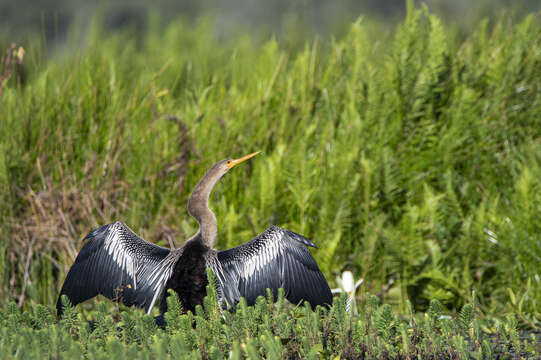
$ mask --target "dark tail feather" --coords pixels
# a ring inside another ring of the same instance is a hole
[[[164,314],[162,314],[153,318],[157,326],[162,329],[165,330],[167,324],[164,317]]]

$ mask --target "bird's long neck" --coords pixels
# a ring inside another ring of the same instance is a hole
[[[199,223],[200,227],[199,232],[200,236],[195,238],[200,238],[201,242],[207,247],[212,248],[215,242],[217,234],[217,221],[215,216],[208,206],[208,202],[209,196],[215,184],[220,178],[223,175],[211,169],[207,173],[199,182],[193,191],[188,201],[188,211]]]

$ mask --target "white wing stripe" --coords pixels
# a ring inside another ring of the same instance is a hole
[[[246,260],[246,266],[242,272],[237,268],[237,264],[235,264],[235,268],[241,277],[245,279],[249,279],[254,274],[256,270],[259,271],[263,270],[267,264],[277,259],[282,250],[283,247],[280,240],[277,236],[273,234],[271,241],[267,242],[261,249],[260,256],[250,256],[248,260]]]
[[[152,299],[150,305],[147,310],[147,313],[150,314],[152,308],[161,294],[168,280],[171,276],[175,265],[181,253],[176,252],[172,252],[157,265],[150,273],[148,278],[149,280],[149,285],[152,289],[154,294]]]
[[[136,281],[136,265],[129,253],[128,253],[124,243],[121,238],[117,223],[115,223],[111,229],[109,229],[107,236],[105,240],[104,246],[108,253],[121,269],[127,273],[133,281],[134,286],[135,290],[137,286]]]

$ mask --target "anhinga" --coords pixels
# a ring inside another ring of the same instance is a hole
[[[178,249],[170,250],[148,242],[139,237],[121,221],[100,227],[87,235],[85,243],[68,273],[57,303],[57,312],[62,313],[61,295],[66,295],[74,306],[101,293],[109,299],[144,308],[149,313],[164,290],[173,289],[178,295],[184,308],[193,312],[197,304],[201,304],[206,292],[207,279],[206,268],[210,268],[216,277],[218,295],[222,306],[235,306],[242,296],[252,305],[259,295],[265,296],[267,287],[276,295],[279,288],[283,288],[287,299],[294,304],[307,300],[312,306],[332,304],[332,296],[329,286],[306,246],[316,247],[311,241],[296,233],[276,226],[272,226],[249,242],[224,251],[218,251],[213,248],[217,234],[217,222],[215,216],[208,206],[209,195],[217,181],[232,168],[257,154],[253,153],[238,159],[227,159],[214,164],[193,190],[187,205],[188,212],[199,222],[199,230]],[[163,313],[167,310],[166,296],[162,296],[159,311]]]

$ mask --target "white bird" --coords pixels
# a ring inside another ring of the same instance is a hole
[[[331,290],[332,294],[345,292],[348,297],[346,305],[346,310],[357,315],[357,311],[355,299],[355,294],[358,287],[362,284],[364,279],[359,279],[356,283],[353,274],[351,271],[346,270],[342,273],[342,277],[337,277],[336,279],[339,287]]]

